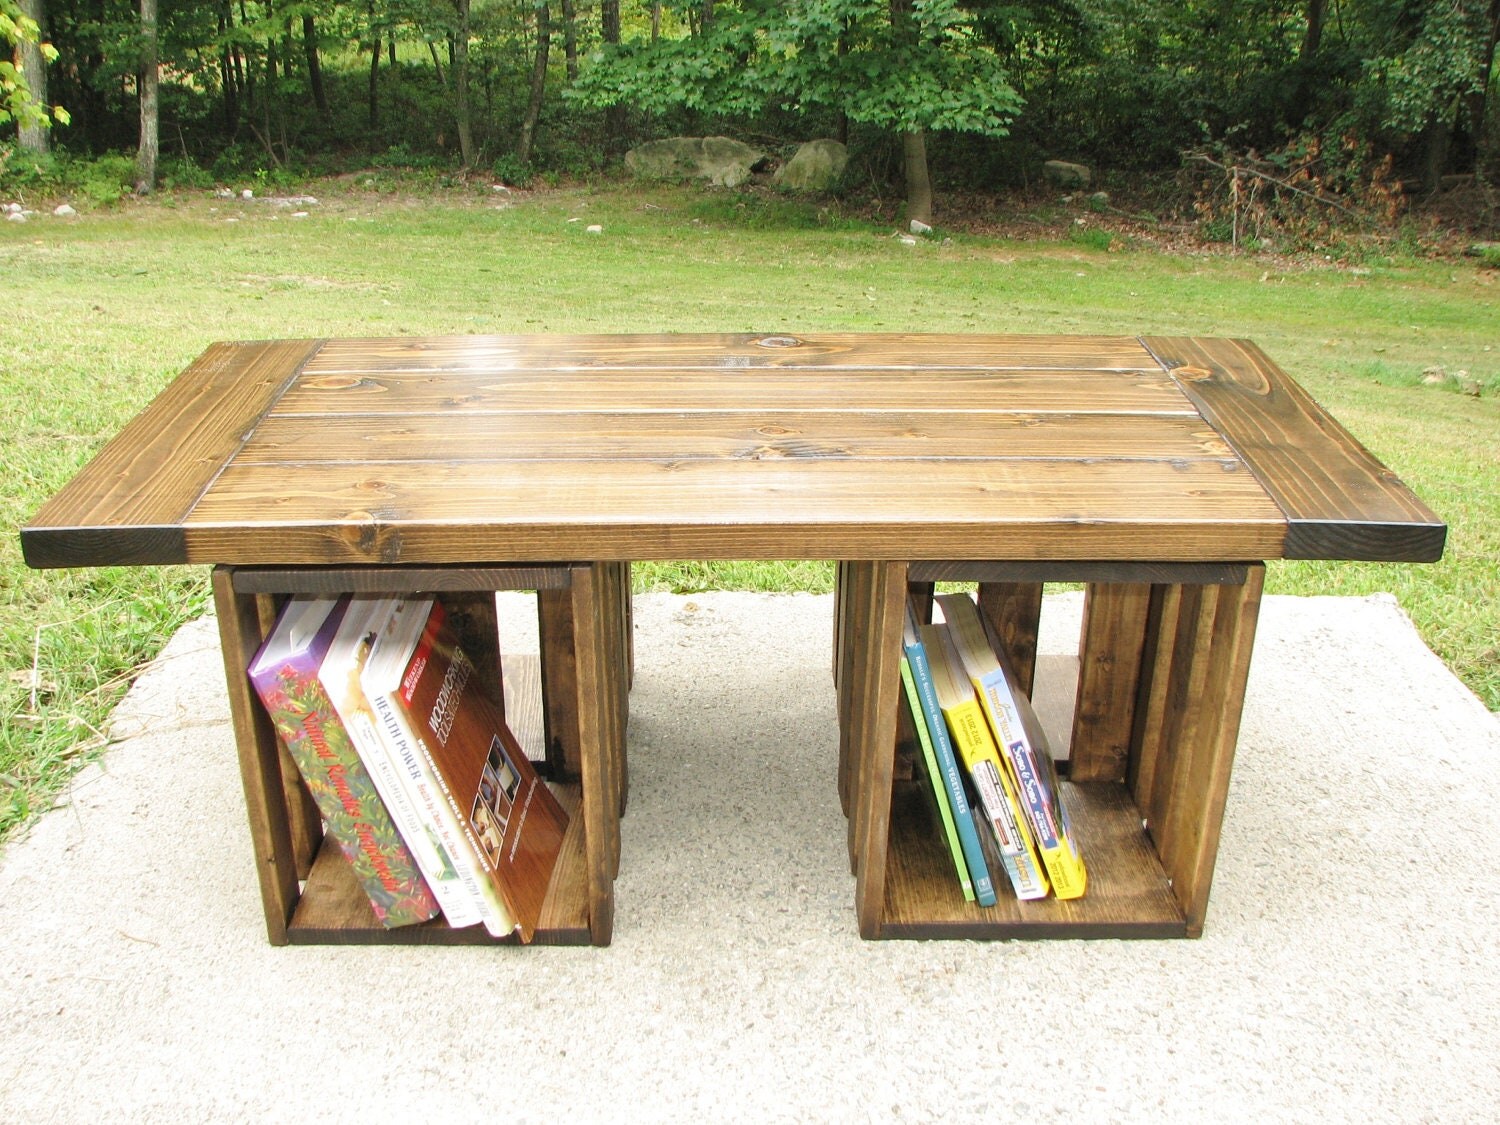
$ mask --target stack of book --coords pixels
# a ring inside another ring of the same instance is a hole
[[[1020,900],[1080,898],[1086,888],[1086,870],[1067,816],[1056,771],[1035,713],[987,634],[974,600],[964,593],[937,596],[942,622],[922,624],[908,605],[901,673],[932,793],[965,899],[986,907],[998,901],[996,868],[1003,871],[1010,892]]]
[[[441,914],[454,929],[482,923],[493,936],[532,939],[568,824],[568,816],[541,778],[475,677],[474,666],[460,647],[441,601],[431,598],[291,598],[248,671],[251,681],[317,805],[328,832],[346,855],[380,922],[388,928],[425,922]]]

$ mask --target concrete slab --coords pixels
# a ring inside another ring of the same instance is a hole
[[[6,985],[0,1012],[0,1121],[438,1120],[1052,1121],[1485,1121],[1500,1118],[1500,1076],[1492,1061],[1500,986],[1500,724],[1422,644],[1393,599],[1266,599],[1205,938],[1192,943],[861,943],[834,780],[837,741],[829,666],[830,598],[711,594],[638,598],[630,795],[613,946],[603,949],[272,948],[265,942],[212,622],[187,626],[116,712],[113,733],[123,740],[0,860],[0,957]],[[1066,600],[1047,605],[1061,645],[1076,632]]]

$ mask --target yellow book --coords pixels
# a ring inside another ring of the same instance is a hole
[[[974,688],[1003,760],[1007,763],[1044,865],[1058,899],[1078,898],[1085,892],[1087,874],[1061,798],[1060,786],[1038,722],[1023,720],[1031,704],[1019,690],[989,640],[974,600],[965,594],[947,594],[935,599],[943,612],[947,634]]]
[[[918,630],[927,655],[940,710],[977,791],[984,817],[991,828],[1015,896],[1022,900],[1046,897],[1048,883],[1010,781],[1003,766],[973,687],[966,681],[945,629],[925,624]]]

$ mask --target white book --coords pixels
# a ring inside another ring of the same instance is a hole
[[[379,626],[390,617],[396,603],[394,599],[354,598],[320,668],[319,677],[390,815],[439,904],[450,927],[463,928],[479,923],[482,919],[477,898],[463,885],[458,869],[437,830],[422,813],[406,773],[397,763],[379,734],[376,718],[359,682]]]
[[[397,599],[387,620],[378,628],[375,641],[360,677],[361,687],[374,713],[380,737],[405,774],[427,819],[433,823],[466,891],[478,902],[481,919],[490,933],[498,938],[514,933],[517,924],[485,871],[464,826],[446,796],[444,785],[397,699],[401,683],[419,643],[433,607],[432,598]]]

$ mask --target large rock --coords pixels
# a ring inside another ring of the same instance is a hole
[[[842,142],[830,139],[820,139],[804,143],[790,160],[776,172],[774,178],[777,183],[789,189],[805,191],[827,191],[838,181],[848,163],[848,149]]]
[[[702,138],[680,137],[648,142],[627,152],[624,164],[635,178],[667,180],[702,178],[717,186],[734,187],[748,180],[754,169],[766,161],[765,153],[731,138],[715,136]]]
[[[1091,171],[1087,166],[1058,160],[1049,160],[1043,164],[1043,175],[1048,182],[1060,188],[1088,188],[1091,182]]]

